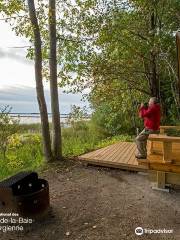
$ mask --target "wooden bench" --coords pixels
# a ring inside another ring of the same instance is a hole
[[[155,181],[155,185],[153,188],[155,189],[167,191],[166,186],[169,184],[173,184],[180,185],[180,137],[168,136],[164,134],[164,131],[163,134],[153,134],[149,135],[148,142],[149,140],[149,151],[147,159],[147,162],[149,167],[150,179]],[[163,126],[162,130],[169,129],[168,125],[167,128]],[[177,129],[177,126],[172,128]]]
[[[172,147],[173,143],[177,143],[180,144],[180,137],[176,137],[163,135],[159,134],[150,134],[148,140],[149,141],[152,143],[156,142],[160,142],[162,145],[162,153],[163,159],[162,159],[164,163],[170,163],[174,160],[173,158],[173,154]],[[153,154],[155,155],[156,154],[156,150],[153,145],[154,144],[151,144],[150,149],[150,155]],[[179,155],[179,159],[180,161],[180,157]]]
[[[155,153],[157,153],[162,150],[159,149],[162,149],[162,142],[160,141],[148,141],[148,150],[152,155],[153,151]],[[166,132],[168,130],[180,130],[180,126],[160,126],[160,135],[167,135]],[[180,143],[176,143],[172,144],[174,145],[173,147],[174,149],[178,149],[179,148],[180,150]]]

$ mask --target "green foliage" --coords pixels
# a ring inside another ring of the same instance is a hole
[[[12,15],[17,13],[23,10],[24,9],[23,6],[23,4],[24,6],[23,1],[19,0],[7,0],[9,1],[0,0],[0,12],[4,14],[6,16],[12,16]]]
[[[131,142],[133,141],[133,137],[128,135],[116,135],[116,136],[105,138],[107,139],[104,139],[97,144],[95,148],[97,149],[105,147],[120,141],[121,143],[121,141],[124,142]]]
[[[137,103],[147,98],[157,92],[160,96],[164,114],[163,122],[169,124],[174,123],[179,116],[178,107],[178,96],[176,66],[176,50],[174,33],[179,29],[179,22],[180,2],[176,0],[168,1],[131,0],[123,1],[79,0],[67,0],[57,2],[57,49],[58,71],[59,87],[68,86],[68,91],[81,91],[86,88],[90,88],[91,92],[88,98],[94,111],[97,111],[97,116],[101,113],[105,128],[111,134],[120,133],[127,129],[128,132],[134,132],[135,126],[140,124],[135,115],[136,111]],[[43,73],[46,79],[49,80],[48,59],[49,45],[48,22],[48,6],[47,2],[42,0],[36,2],[36,8],[42,37],[43,51]],[[28,10],[25,6],[17,7],[18,0],[14,0],[10,1],[17,10],[15,15],[15,11],[5,12],[5,8],[1,8],[5,15],[16,17],[11,22],[17,34],[26,37],[33,43],[32,27],[28,18]],[[33,47],[28,48],[27,56],[32,59],[34,58]],[[6,1],[2,1],[2,5],[11,9],[11,7],[7,5]],[[19,16],[20,11],[22,13],[20,18]]]
[[[97,100],[98,97],[99,99],[99,95],[95,94],[97,95],[92,94],[91,98],[91,102],[95,105],[93,105],[96,110],[95,111],[92,117],[92,119],[96,125],[102,127],[107,134],[111,135],[128,134],[132,135],[136,133],[136,129],[138,128],[142,128],[143,127],[141,118],[139,120],[138,113],[138,106],[139,108],[138,97],[140,102],[145,100],[139,95],[132,95],[125,92],[124,93],[123,95],[119,95],[115,93],[111,93],[111,91],[108,91],[100,95],[104,97],[101,101],[101,99]],[[97,101],[100,104],[96,104]]]
[[[0,109],[0,151],[3,155],[4,160],[5,159],[8,146],[11,141],[11,139],[16,132],[17,134],[17,132],[19,128],[19,121],[12,118],[9,114],[11,110],[12,109],[8,106],[5,107]]]
[[[38,133],[36,132],[41,132],[41,124],[39,123],[34,123],[32,124],[21,124],[20,127],[19,132],[23,134],[23,133],[27,133],[27,132],[31,133],[35,132]]]
[[[5,158],[4,160],[2,155],[0,155],[0,178],[4,178],[22,170],[34,170],[41,166],[42,166],[43,162],[44,164],[43,157],[41,139],[38,135],[30,135],[28,136],[16,135],[10,144],[6,155],[6,160]]]
[[[44,166],[45,162],[43,159],[42,145],[41,136],[37,133],[25,133],[23,134],[15,134],[9,143],[6,159],[4,161],[1,153],[0,156],[0,179],[1,179],[14,174],[17,172],[24,170],[37,170]],[[108,137],[101,128],[96,126],[93,121],[81,121],[76,123],[71,127],[62,129],[63,149],[63,157],[71,157],[79,155],[95,149],[101,148],[119,141],[132,141],[132,137],[125,135],[121,135],[112,137]]]
[[[173,124],[179,116],[178,113],[178,90],[176,86],[177,81],[176,68],[176,50],[174,33],[179,27],[179,23],[178,19],[180,7],[179,1],[153,1],[143,0],[141,1],[128,1],[117,4],[114,2],[104,4],[109,6],[108,10],[104,6],[104,12],[90,18],[95,22],[99,28],[97,33],[96,27],[91,27],[91,34],[96,34],[96,38],[92,43],[95,49],[93,56],[87,52],[88,59],[87,63],[89,66],[92,82],[92,87],[89,99],[95,112],[95,117],[100,124],[111,134],[117,134],[125,132],[131,133],[137,127],[141,126],[141,122],[137,118],[137,109],[138,103],[147,99],[154,94],[154,87],[158,91],[164,115],[163,122],[167,124]],[[86,31],[90,30],[90,26],[84,23],[83,27]],[[101,20],[103,14],[103,22]],[[153,76],[155,70],[155,76]]]
[[[168,136],[175,136],[180,137],[180,130],[170,129],[169,129],[165,131]],[[180,125],[179,123],[178,127]]]
[[[68,116],[67,121],[68,124],[72,125],[77,122],[80,121],[81,121],[86,118],[88,117],[87,111],[86,107],[81,108],[81,107],[75,105],[71,105],[71,110]]]
[[[95,146],[100,140],[105,138],[106,136],[102,130],[94,125],[93,122],[89,121],[78,121],[80,122],[76,122],[69,128],[63,128],[62,131],[63,154],[65,156],[76,156],[88,151],[92,150]]]

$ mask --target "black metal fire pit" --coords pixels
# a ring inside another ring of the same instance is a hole
[[[34,216],[42,215],[49,207],[49,186],[47,180],[38,178],[38,174],[35,172],[21,172],[1,182],[0,183],[0,196],[1,212],[11,212],[18,213],[22,216]]]

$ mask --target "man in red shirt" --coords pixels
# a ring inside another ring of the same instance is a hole
[[[141,104],[141,106],[139,110],[139,116],[144,119],[144,130],[136,137],[136,141],[138,153],[136,154],[136,158],[141,159],[146,159],[147,157],[147,148],[146,150],[147,141],[149,134],[155,134],[159,133],[160,123],[161,112],[160,107],[156,98],[155,97],[151,97],[149,101],[148,107],[145,107],[144,104]]]

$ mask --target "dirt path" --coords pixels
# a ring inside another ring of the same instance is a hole
[[[151,190],[147,176],[113,169],[101,168],[90,166],[86,167],[80,164],[69,163],[65,165],[55,165],[50,169],[45,171],[40,175],[49,181],[50,187],[51,204],[52,208],[47,219],[41,222],[40,221],[33,224],[22,233],[1,233],[0,239],[7,240],[40,240],[38,239],[47,240],[112,240],[159,239],[180,240],[180,191],[175,191],[170,194]],[[174,234],[144,234],[141,236],[136,236],[134,232],[136,227],[140,227],[150,229],[173,229]]]

